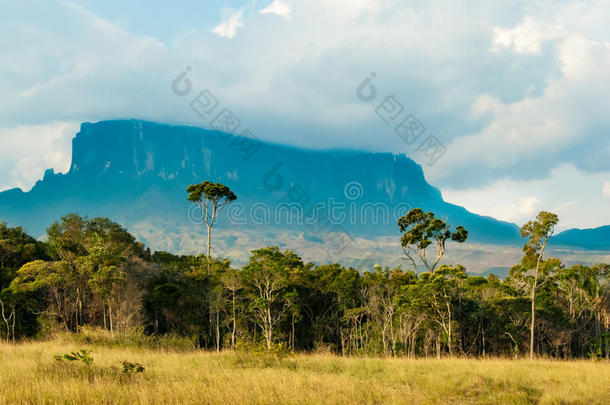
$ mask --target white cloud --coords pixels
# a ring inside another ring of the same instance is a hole
[[[606,181],[602,189],[602,194],[605,196],[610,197],[610,181]]]
[[[549,179],[523,181],[509,180],[501,180],[481,188],[457,189],[443,189],[443,196],[447,201],[465,206],[476,213],[490,216],[519,224],[523,224],[534,217],[539,210],[547,210],[558,214],[560,219],[559,229],[597,227],[603,224],[610,224],[610,212],[607,201],[599,197],[599,184],[610,175],[610,172],[596,174],[584,172],[568,164],[559,167],[553,170]]]
[[[213,32],[222,37],[227,38],[231,38],[235,37],[238,28],[243,27],[243,9],[237,10],[229,9],[223,10],[223,18],[220,24],[217,25],[213,30]]]
[[[270,5],[266,7],[259,11],[259,13],[264,14],[275,14],[281,16],[287,20],[291,20],[291,8],[288,4],[283,1],[279,0],[274,0]]]
[[[504,207],[504,218],[520,218],[529,198],[538,198],[540,208],[553,207],[574,200],[580,209],[567,209],[562,221],[590,227],[594,214],[607,199],[600,196],[600,185],[609,178],[610,84],[610,30],[607,25],[608,1],[568,2],[541,0],[534,6],[522,7],[509,0],[474,6],[455,3],[353,0],[349,4],[319,0],[304,2],[273,1],[267,11],[293,20],[289,25],[281,18],[270,18],[251,9],[225,10],[221,24],[183,33],[165,45],[154,38],[136,35],[99,16],[68,2],[23,0],[5,7],[0,18],[0,47],[4,59],[0,69],[0,123],[8,128],[116,118],[140,118],[163,122],[210,126],[188,108],[189,97],[175,97],[169,83],[187,66],[193,67],[189,77],[195,90],[210,89],[225,108],[230,108],[259,139],[315,148],[352,148],[406,153],[419,162],[424,160],[416,145],[405,145],[374,112],[382,98],[393,93],[408,113],[414,113],[448,148],[446,155],[432,167],[422,165],[429,180],[478,212],[493,213],[493,206]],[[31,183],[31,174],[19,178],[18,161],[25,173],[39,171],[25,153],[1,161],[0,188]],[[355,98],[356,87],[373,70],[379,98],[367,104]],[[574,168],[570,180],[558,181],[554,173],[561,161]],[[499,183],[509,188],[501,200],[494,195]],[[1,144],[8,154],[20,144],[16,137],[13,144]],[[610,221],[602,214],[596,223]],[[595,194],[581,188],[586,183]],[[581,180],[593,176],[596,183]],[[69,157],[69,144],[62,156]]]
[[[513,50],[514,52],[526,54],[533,53],[539,53],[543,44],[561,35],[562,27],[558,26],[549,25],[534,19],[527,15],[523,21],[514,28],[494,27],[493,30],[494,34],[492,51],[498,51],[503,48],[508,48]]]
[[[551,211],[558,213],[560,216],[563,212],[567,213],[571,212],[579,207],[579,203],[575,201],[567,201],[562,203],[561,203],[554,207]]]
[[[69,169],[71,149],[71,141],[80,126],[78,122],[54,122],[44,125],[19,126],[11,128],[0,128],[0,159],[8,164],[1,169],[11,176],[10,180],[5,178],[1,179],[0,190],[17,187],[27,190],[31,188],[37,180],[41,179],[45,170],[51,168],[58,172],[65,172]]]
[[[36,12],[26,14],[30,18],[24,21],[22,16],[33,4],[25,1],[16,3],[7,11],[8,17],[0,25],[0,43],[4,56],[0,72],[4,80],[0,81],[0,122],[5,126],[46,124],[55,121],[82,121],[124,116],[142,116],[154,106],[158,105],[163,94],[156,84],[163,77],[162,72],[172,63],[168,60],[165,46],[153,38],[136,36],[72,3],[41,2]],[[19,41],[9,38],[10,32],[20,32]]]
[[[518,206],[518,211],[520,215],[525,216],[531,217],[537,212],[537,208],[540,201],[537,197],[527,197],[525,198],[520,198]]]
[[[503,101],[500,96],[480,95],[473,104],[473,117],[487,117],[488,122],[483,128],[456,138],[448,147],[449,152],[429,174],[432,180],[443,185],[462,181],[466,173],[475,174],[467,178],[482,183],[505,176],[516,178],[543,178],[562,161],[569,162],[589,171],[610,170],[607,157],[610,152],[610,143],[607,134],[610,129],[610,116],[606,113],[610,108],[610,99],[604,95],[610,91],[610,77],[607,73],[607,67],[610,63],[610,42],[601,42],[578,33],[568,34],[553,28],[557,22],[564,22],[563,17],[558,17],[550,23],[528,17],[508,37],[495,33],[496,45],[511,47],[515,53],[540,52],[541,44],[550,38],[555,39],[556,71],[550,76],[543,92],[515,100]],[[477,171],[475,166],[487,168]],[[593,150],[588,145],[596,145]]]

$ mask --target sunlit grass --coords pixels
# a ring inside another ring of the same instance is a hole
[[[245,403],[264,404],[290,403],[301,404],[322,403],[345,404],[374,403],[561,403],[610,404],[610,364],[606,362],[580,361],[475,360],[463,359],[419,359],[343,358],[330,355],[300,355],[282,358],[257,354],[225,352],[221,353],[156,351],[146,349],[114,348],[102,346],[86,346],[59,341],[26,343],[15,346],[0,344],[0,404],[13,403],[117,403],[122,404],[155,403],[161,404],[208,403],[239,404]],[[80,349],[91,349],[94,362],[90,368],[77,362],[59,362],[52,356]],[[124,360],[141,363],[147,368],[142,375],[124,376],[119,363]]]

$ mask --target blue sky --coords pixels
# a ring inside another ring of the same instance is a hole
[[[164,122],[206,126],[171,89],[172,80],[189,65],[189,79],[197,91],[208,89],[261,139],[312,148],[352,148],[405,153],[422,164],[428,180],[441,189],[446,199],[479,213],[521,223],[543,208],[559,213],[563,227],[592,227],[610,223],[610,27],[610,4],[606,1],[458,1],[388,0],[160,1],[3,1],[0,30],[0,190],[15,187],[30,188],[48,166],[64,172],[69,165],[71,140],[81,121],[132,117]],[[412,113],[446,148],[446,153],[431,167],[415,145],[406,144],[394,131],[397,121],[387,125],[376,113],[381,102],[391,95],[405,116]],[[356,88],[373,72],[377,99],[365,103],[356,96]]]
[[[164,0],[133,0],[127,1],[107,0],[103,1],[85,0],[77,0],[76,3],[101,16],[119,25],[134,35],[154,37],[166,44],[171,44],[174,38],[188,31],[215,27],[219,22],[223,10],[238,10],[242,8],[246,9],[246,14],[264,8],[272,3],[272,1],[206,0],[191,0],[171,2]]]

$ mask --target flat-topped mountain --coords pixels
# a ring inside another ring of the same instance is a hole
[[[325,244],[329,235],[342,234],[348,238],[398,237],[397,219],[414,206],[434,212],[454,226],[463,225],[469,230],[469,242],[520,246],[522,242],[517,225],[471,213],[462,207],[444,202],[439,190],[427,183],[422,168],[407,156],[399,154],[338,150],[305,150],[199,128],[167,125],[137,120],[118,120],[83,124],[73,140],[72,161],[68,174],[56,174],[49,169],[28,193],[16,188],[0,193],[0,219],[12,225],[21,225],[34,235],[42,235],[51,222],[68,213],[74,212],[89,216],[107,216],[132,229],[145,227],[146,231],[134,232],[155,247],[155,241],[163,239],[162,247],[189,249],[173,240],[181,238],[185,231],[199,231],[197,210],[185,199],[187,185],[207,180],[224,183],[239,197],[224,213],[218,226],[225,236],[232,232],[244,232],[264,238],[266,243],[282,243],[280,235],[286,232],[299,235],[300,240]],[[605,227],[594,230],[572,230],[556,236],[556,244],[595,249],[610,249],[610,237]],[[229,246],[236,237],[226,236]]]
[[[10,223],[22,225],[33,234],[42,234],[51,221],[69,212],[92,216],[109,216],[129,226],[137,221],[158,217],[169,223],[190,224],[196,215],[189,208],[185,190],[188,185],[206,180],[225,183],[239,196],[237,202],[220,227],[248,228],[301,229],[305,234],[313,223],[325,221],[355,235],[372,236],[394,235],[398,233],[396,219],[413,206],[433,211],[454,225],[465,225],[470,231],[471,240],[494,243],[513,243],[519,240],[517,227],[512,224],[473,214],[461,207],[444,202],[439,190],[427,183],[421,167],[405,155],[337,150],[307,150],[267,143],[214,131],[190,127],[165,125],[136,120],[119,120],[83,124],[73,140],[72,162],[68,174],[55,174],[51,169],[28,193],[15,189],[0,193],[0,218]]]

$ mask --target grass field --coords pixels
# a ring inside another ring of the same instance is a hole
[[[477,360],[459,359],[425,360],[362,358],[345,358],[329,355],[302,355],[280,358],[269,355],[227,352],[221,353],[156,351],[141,349],[94,347],[56,341],[28,343],[15,346],[0,344],[0,404],[25,403],[67,403],[71,404],[104,403],[134,404],[149,403],[167,404],[210,403],[234,404],[319,403],[346,404],[383,403],[559,403],[610,404],[610,366],[609,362],[575,361]],[[94,363],[89,367],[79,362],[63,362],[55,360],[52,356],[84,348],[93,350]],[[144,373],[131,376],[123,375],[121,360],[142,363],[146,369]]]

